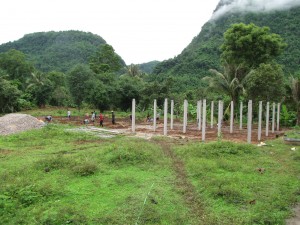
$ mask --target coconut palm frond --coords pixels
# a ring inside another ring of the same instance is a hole
[[[222,73],[214,69],[210,69],[209,72],[214,75],[211,79],[207,78],[204,79],[210,82],[209,83],[210,87],[215,89],[220,92],[220,91],[227,95],[231,96],[232,100],[235,101],[237,100],[239,95],[245,91],[244,86],[246,82],[246,78],[244,69],[242,64],[237,65],[231,64],[225,61],[223,65],[223,69],[224,73]]]
[[[209,69],[209,73],[210,72],[215,75],[222,76],[224,75],[218,71],[214,69]]]
[[[35,86],[43,86],[45,83],[45,79],[46,79],[44,74],[40,72],[32,72],[31,75],[31,77],[27,78],[25,82],[26,82],[27,86],[26,88],[29,89]]]

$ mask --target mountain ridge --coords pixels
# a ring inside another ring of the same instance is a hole
[[[164,77],[172,76],[173,77],[184,76],[188,79],[192,80],[189,85],[196,87],[199,83],[201,78],[209,74],[208,69],[221,69],[220,62],[220,46],[223,41],[223,33],[229,28],[231,24],[242,22],[248,24],[253,23],[259,26],[266,26],[270,27],[272,33],[276,33],[282,36],[288,46],[282,55],[277,59],[280,64],[284,65],[284,71],[288,74],[292,74],[300,71],[299,66],[300,44],[297,40],[300,35],[300,30],[296,28],[300,26],[300,7],[295,7],[288,10],[280,11],[273,11],[268,13],[236,12],[227,14],[216,20],[210,20],[204,24],[200,32],[182,52],[182,53],[175,57],[164,61],[157,65],[154,70],[154,77],[161,79]],[[198,80],[196,84],[194,79]]]
[[[38,69],[44,72],[47,72],[55,70],[57,71],[66,72],[76,64],[86,64],[89,62],[89,58],[96,52],[99,46],[107,43],[101,36],[87,32],[72,30],[68,31],[59,31],[37,32],[24,35],[23,37],[15,41],[6,43],[0,45],[0,52],[5,52],[11,49],[15,49],[23,52],[34,65]]]

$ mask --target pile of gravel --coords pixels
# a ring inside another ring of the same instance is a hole
[[[19,114],[11,113],[13,114],[8,114],[2,117],[0,117],[0,135],[7,135],[24,131],[36,128],[40,128],[44,126],[45,124],[44,122],[32,116],[25,114]]]

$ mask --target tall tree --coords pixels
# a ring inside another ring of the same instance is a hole
[[[289,79],[289,85],[291,92],[292,98],[295,104],[297,112],[297,120],[296,125],[299,125],[300,123],[300,79],[296,77],[291,76]]]
[[[64,73],[60,72],[53,71],[49,73],[48,74],[48,79],[52,82],[53,86],[53,90],[50,101],[48,102],[52,105],[61,106],[65,106],[71,103],[71,98],[70,93],[67,87],[66,75]]]
[[[33,97],[35,102],[39,107],[43,107],[47,104],[51,97],[53,89],[53,85],[51,81],[47,78],[47,75],[39,71],[34,71],[36,72],[32,72],[30,77],[26,79],[27,87],[27,91],[31,93]]]
[[[240,65],[238,64],[243,64],[251,69],[258,67],[262,63],[267,63],[271,61],[276,57],[282,53],[286,45],[281,37],[277,34],[271,33],[269,27],[261,27],[257,26],[252,23],[247,25],[243,23],[233,24],[224,34],[224,42],[221,47],[222,53],[221,58],[231,64]]]
[[[124,110],[130,109],[132,102],[133,97],[136,101],[138,103],[141,97],[140,93],[144,86],[144,82],[140,79],[137,77],[122,76],[119,80],[119,88],[118,92],[119,98],[119,102],[118,104],[121,109]]]
[[[13,49],[4,53],[0,53],[0,68],[6,71],[9,76],[9,78],[7,79],[14,80],[18,83],[20,87],[25,89],[26,87],[25,82],[27,78],[31,76],[31,74],[34,70],[33,66],[30,62],[26,61],[26,58],[25,54],[17,50]]]
[[[103,44],[105,45],[100,45],[99,49],[93,57],[91,57],[90,63],[90,67],[94,72],[98,74],[101,73],[112,72],[116,72],[120,70],[125,64],[121,58],[121,57],[116,54],[112,46],[107,44]]]
[[[0,111],[1,113],[14,112],[18,110],[18,99],[19,99],[21,95],[21,91],[13,84],[13,82],[6,79],[4,79],[8,77],[4,75],[3,76],[4,73],[1,69],[0,71]]]
[[[246,90],[248,95],[250,99],[255,100],[278,101],[282,100],[285,93],[284,80],[284,76],[283,71],[280,65],[274,63],[272,64],[267,64],[261,63],[259,67],[251,71],[247,77]]]
[[[127,71],[127,74],[132,77],[137,77],[141,75],[142,74],[140,70],[138,65],[130,64],[132,65],[130,65],[126,67]]]
[[[114,100],[110,94],[109,96],[109,93],[108,86],[107,86],[99,79],[95,79],[89,79],[86,83],[87,88],[85,90],[85,100],[92,106],[93,106],[101,111],[108,109],[109,109],[109,107],[112,102],[111,100]]]
[[[77,65],[72,69],[68,75],[68,82],[70,91],[77,106],[80,109],[82,103],[85,98],[85,95],[87,87],[87,82],[90,78],[94,76],[94,74],[92,70],[88,67],[84,65]]]

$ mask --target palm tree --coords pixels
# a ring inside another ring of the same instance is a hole
[[[29,90],[33,94],[37,104],[38,104],[39,107],[44,107],[47,101],[49,100],[52,89],[53,88],[50,81],[49,80],[46,76],[46,75],[41,72],[37,71],[38,72],[33,72],[31,73],[31,77],[27,79],[26,84],[27,82],[27,90]]]
[[[139,77],[141,74],[141,72],[138,66],[139,65],[130,64],[132,65],[130,65],[126,67],[127,69],[127,74],[132,77]]]
[[[31,73],[31,77],[29,77],[26,81],[27,85],[27,89],[37,86],[43,86],[45,81],[45,76],[42,72],[36,71],[38,72],[33,72]]]
[[[297,120],[296,125],[299,125],[300,121],[300,89],[300,82],[299,78],[294,78],[292,75],[289,79],[289,86],[291,90],[292,98],[296,106],[297,112]]]
[[[234,104],[236,104],[239,98],[239,97],[244,90],[244,81],[246,77],[246,76],[242,75],[244,74],[243,70],[241,66],[232,65],[225,62],[224,65],[224,73],[222,73],[214,69],[212,69],[208,70],[215,76],[211,76],[203,78],[204,80],[208,81],[209,85],[209,89],[210,88],[217,91],[217,92],[221,92],[230,96],[232,102],[233,100]]]

